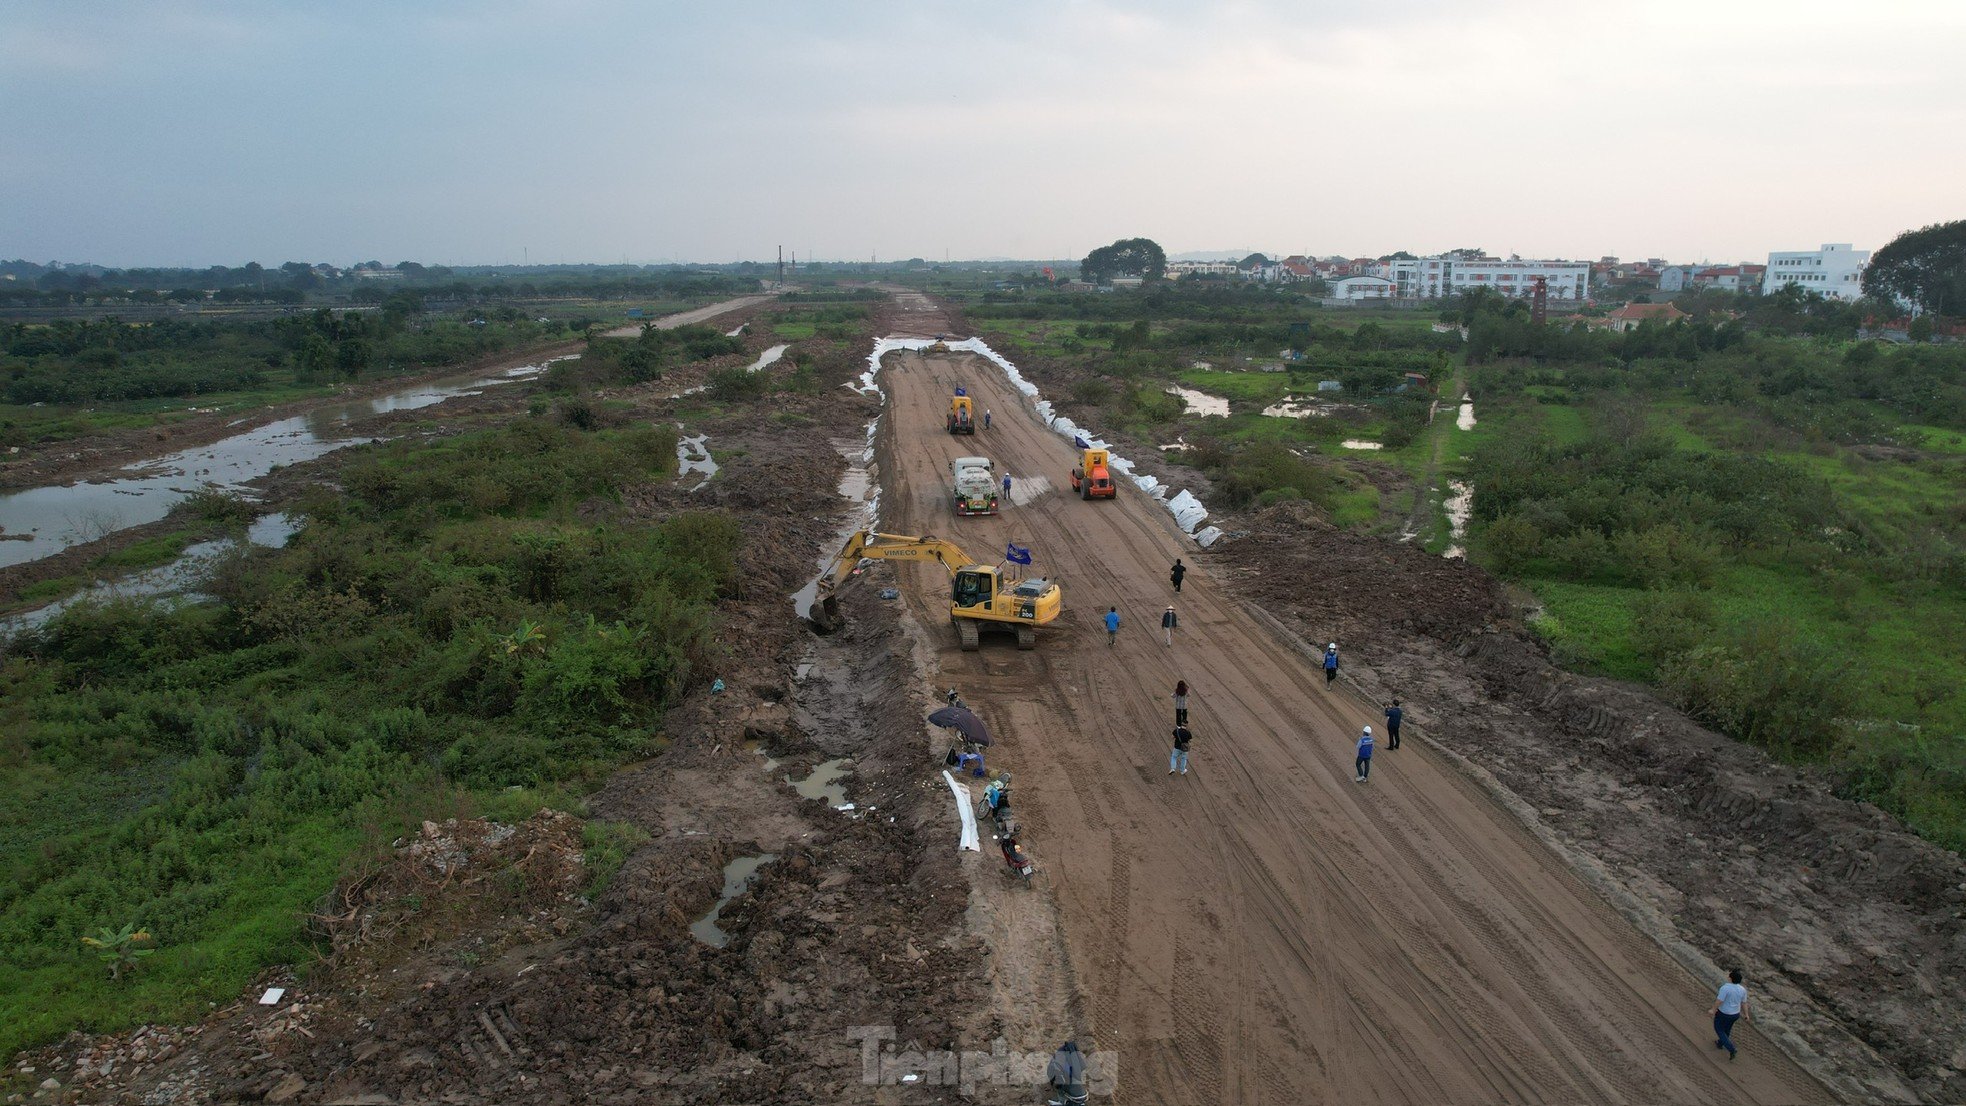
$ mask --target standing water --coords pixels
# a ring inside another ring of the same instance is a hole
[[[1225,398],[1212,395],[1198,390],[1179,387],[1170,387],[1165,390],[1166,394],[1175,395],[1183,399],[1185,406],[1184,414],[1198,414],[1204,417],[1227,417],[1230,413],[1229,401]]]
[[[0,542],[0,567],[34,561],[126,529],[160,520],[183,499],[207,483],[232,488],[287,465],[303,462],[369,439],[344,437],[349,421],[367,416],[423,408],[537,374],[553,362],[513,368],[493,377],[474,376],[437,381],[367,399],[325,405],[300,415],[276,421],[205,446],[180,451],[146,462],[136,470],[142,474],[104,482],[42,487],[0,495],[0,532],[33,535],[34,540]]]
[[[730,938],[717,924],[722,909],[748,889],[759,868],[775,858],[775,854],[763,854],[758,856],[737,858],[724,868],[724,884],[720,899],[710,911],[691,925],[691,932],[696,938],[713,947],[722,948],[727,946]]]
[[[191,602],[201,598],[197,592],[220,559],[238,545],[233,538],[219,538],[189,545],[173,562],[116,579],[98,582],[73,594],[11,618],[0,620],[0,635],[41,627],[75,603],[119,598],[178,599]],[[298,520],[282,512],[259,517],[248,528],[247,539],[251,544],[275,548],[283,547],[299,525]]]
[[[1470,396],[1464,394],[1460,399],[1456,423],[1457,429],[1465,431],[1473,429],[1476,425],[1473,402]]]
[[[1451,495],[1444,501],[1444,508],[1449,518],[1451,531],[1450,535],[1451,545],[1442,555],[1449,558],[1465,558],[1466,527],[1472,511],[1473,488],[1471,484],[1463,481],[1450,481]]]
[[[865,441],[845,439],[833,441],[834,448],[847,460],[847,468],[838,485],[838,493],[852,505],[847,518],[820,554],[819,570],[822,577],[830,570],[834,557],[849,535],[873,525],[878,513],[878,488],[874,479],[872,442],[876,424],[869,422]],[[792,595],[796,618],[806,618],[817,599],[820,577],[816,577]]]

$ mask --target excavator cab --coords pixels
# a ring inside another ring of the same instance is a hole
[[[953,583],[952,601],[955,608],[966,608],[991,605],[996,597],[997,574],[993,568],[971,567],[956,572]]]

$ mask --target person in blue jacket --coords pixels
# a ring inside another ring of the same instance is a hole
[[[1111,607],[1103,617],[1103,619],[1108,636],[1109,647],[1114,644],[1120,623],[1120,617],[1117,613],[1116,607]]]
[[[1364,727],[1356,748],[1355,771],[1355,782],[1367,782],[1374,746],[1374,738],[1370,725]]]
[[[1400,732],[1403,719],[1403,712],[1397,699],[1393,699],[1390,704],[1385,710],[1385,714],[1388,737],[1388,749],[1395,750],[1400,747]]]
[[[1328,686],[1334,681],[1338,671],[1339,664],[1337,644],[1334,642],[1329,644],[1323,658],[1322,666],[1325,674]]]

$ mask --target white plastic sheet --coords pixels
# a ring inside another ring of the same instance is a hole
[[[991,348],[979,337],[959,341],[941,340],[948,349],[975,353],[997,365],[1019,392],[1031,398],[1035,410],[1048,427],[1069,440],[1082,436],[1093,448],[1109,448],[1108,443],[1092,434],[1068,417],[1057,415],[1051,403],[1041,397],[1037,386],[1024,377],[1014,364]],[[1171,499],[1165,499],[1166,489],[1155,477],[1135,473],[1133,461],[1116,455],[1109,457],[1109,465],[1117,474],[1131,479],[1141,491],[1162,501],[1185,532],[1192,535],[1210,513],[1195,497],[1185,489]],[[883,337],[876,340],[868,359],[868,369],[861,375],[859,390],[872,394],[879,393],[875,382],[881,359],[886,353],[898,350],[922,350],[936,344],[937,339],[912,337]],[[1217,529],[1210,543],[1221,536]]]
[[[971,797],[967,787],[959,782],[946,768],[942,773],[955,798],[962,829],[959,845],[959,851],[980,851],[978,831]]]
[[[1191,534],[1208,516],[1209,512],[1191,492],[1184,489],[1167,502],[1167,506],[1183,530]]]

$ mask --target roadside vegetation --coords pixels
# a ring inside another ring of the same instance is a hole
[[[16,323],[0,327],[0,447],[30,447],[105,431],[140,428],[204,413],[232,411],[327,394],[345,384],[425,371],[573,338],[566,320],[539,321],[509,309],[432,318],[407,298],[378,313],[337,312],[326,309],[269,321],[208,322],[167,319],[146,323],[61,319],[45,325]]]
[[[1487,567],[1530,588],[1544,608],[1535,624],[1564,662],[1580,669],[1654,683],[1677,705],[1724,732],[1835,773],[1846,796],[1877,802],[1941,845],[1966,850],[1966,526],[1966,454],[1957,446],[1966,424],[1966,348],[1857,341],[1853,308],[1787,295],[1752,299],[1738,318],[1697,320],[1619,334],[1530,328],[1519,305],[1473,301],[1469,377],[1481,409],[1483,432],[1462,472],[1473,482],[1475,555]],[[1759,327],[1746,320],[1784,312],[1787,325]]]
[[[550,404],[541,414],[436,441],[365,447],[344,465],[340,492],[316,492],[300,509],[308,522],[283,550],[244,548],[207,586],[215,601],[167,608],[128,601],[79,605],[9,645],[0,669],[0,948],[0,1055],[68,1032],[189,1018],[236,994],[264,964],[309,962],[308,916],[339,876],[421,821],[472,812],[519,818],[546,804],[578,807],[577,795],[617,764],[659,749],[662,715],[717,655],[715,601],[734,587],[737,524],[716,513],[684,513],[659,524],[595,523],[625,486],[674,472],[675,440],[668,428],[576,425]],[[602,837],[591,843],[599,861],[621,851]],[[83,948],[85,933],[111,947]]]

